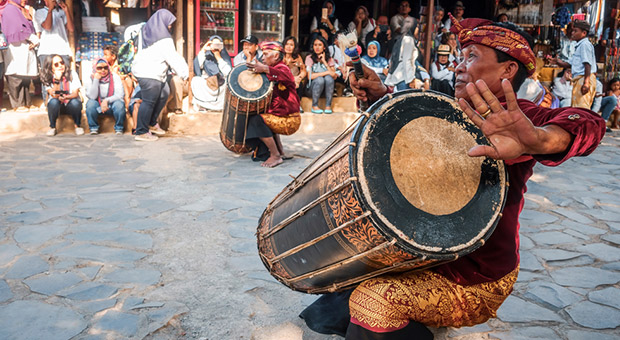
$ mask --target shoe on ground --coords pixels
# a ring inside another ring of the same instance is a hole
[[[607,134],[608,133],[614,132],[613,131],[611,128],[607,127],[606,130]]]
[[[146,134],[137,135],[135,136],[135,140],[138,141],[149,141],[149,142],[158,140],[158,137],[150,133],[144,133]]]
[[[332,114],[333,111],[330,109],[325,109],[323,112],[326,114]]]
[[[80,127],[76,127],[78,128],[75,128],[75,134],[78,136],[84,135],[84,129]]]
[[[57,130],[54,128],[52,128],[46,132],[46,136],[51,137],[56,135],[57,134]]]
[[[153,134],[157,136],[164,136],[166,132],[162,129],[159,127],[155,128],[152,128],[149,130],[151,134]]]
[[[123,135],[123,131],[115,131],[115,134],[118,135]]]
[[[311,112],[317,114],[322,114],[323,112],[323,110],[319,109],[311,109]]]
[[[94,130],[90,130],[90,135],[97,135],[99,134],[98,130],[92,129]]]

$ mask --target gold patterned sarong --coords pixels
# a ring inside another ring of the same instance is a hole
[[[576,107],[590,109],[594,100],[596,92],[596,88],[597,84],[596,75],[592,73],[590,76],[590,87],[589,92],[585,94],[585,95],[581,93],[581,88],[584,83],[584,77],[583,75],[573,78],[573,85],[571,103],[571,107]]]
[[[403,328],[412,320],[433,327],[456,327],[471,326],[485,322],[492,317],[496,317],[496,311],[511,292],[516,281],[519,269],[519,267],[497,281],[465,286],[460,285],[451,281],[439,274],[429,270],[384,276],[367,280],[358,286],[352,294],[349,300],[349,304],[352,322],[375,332],[390,332]]]
[[[296,132],[299,128],[301,124],[301,116],[299,112],[294,113],[286,116],[279,116],[267,113],[261,114],[262,119],[272,132],[276,134],[286,135],[290,135]]]

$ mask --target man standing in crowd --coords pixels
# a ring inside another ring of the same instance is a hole
[[[380,46],[380,51],[379,56],[386,58],[389,58],[389,51],[391,50],[388,45],[392,37],[391,32],[390,26],[388,24],[388,19],[386,15],[382,15],[378,17],[376,22],[377,24],[374,30],[366,35],[365,41],[368,43],[374,40],[378,42]]]
[[[71,64],[72,54],[67,35],[67,32],[72,33],[74,30],[73,18],[67,6],[64,1],[48,0],[44,0],[46,6],[36,11],[35,16],[34,25],[38,32],[41,32],[40,43],[38,51],[38,57],[42,66],[47,56],[56,54],[61,56],[68,68]]]
[[[238,53],[233,60],[233,66],[237,66],[246,63],[250,63],[255,61],[255,59],[262,60],[262,52],[258,48],[258,38],[252,35],[249,35],[240,41],[243,45],[242,53]]]
[[[403,25],[405,21],[409,16],[411,9],[409,2],[405,0],[401,2],[398,8],[398,13],[391,18],[390,23],[391,28],[392,32],[392,36],[395,40],[403,34],[408,33],[402,29]],[[414,26],[417,26],[417,19],[414,18]]]
[[[558,58],[552,60],[560,66],[564,68],[570,67],[573,77],[573,85],[571,106],[590,109],[594,100],[596,89],[596,74],[597,70],[595,53],[594,48],[587,37],[589,32],[590,26],[588,22],[584,20],[575,20],[573,24],[573,28],[571,32],[571,40],[576,41],[575,50],[568,63]]]
[[[455,4],[452,14],[458,21],[463,20],[465,8],[462,2],[463,1],[457,1]],[[444,23],[444,30],[445,32],[449,31],[452,25],[451,19],[449,17]]]

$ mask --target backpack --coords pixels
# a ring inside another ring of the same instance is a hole
[[[119,48],[117,57],[119,68],[120,73],[124,75],[131,73],[131,69],[134,58],[139,49],[139,42],[141,42],[141,37],[140,32],[143,24],[139,24],[126,28],[130,32],[125,32],[125,36],[126,40]]]

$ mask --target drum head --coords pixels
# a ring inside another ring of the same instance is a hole
[[[229,90],[237,97],[248,100],[258,100],[268,95],[271,91],[272,84],[264,74],[255,73],[247,68],[247,64],[241,64],[233,69],[228,76],[227,82]]]
[[[374,221],[380,229],[390,236],[396,238],[402,247],[415,252],[443,254],[450,253],[460,255],[468,253],[479,247],[491,234],[500,217],[506,195],[506,176],[503,162],[483,157],[470,158],[466,152],[476,144],[489,144],[481,132],[460,109],[452,98],[435,92],[402,91],[377,103],[369,110],[371,116],[355,137],[358,147],[352,158],[352,169],[357,172],[358,178],[357,190],[361,200],[370,207]]]

